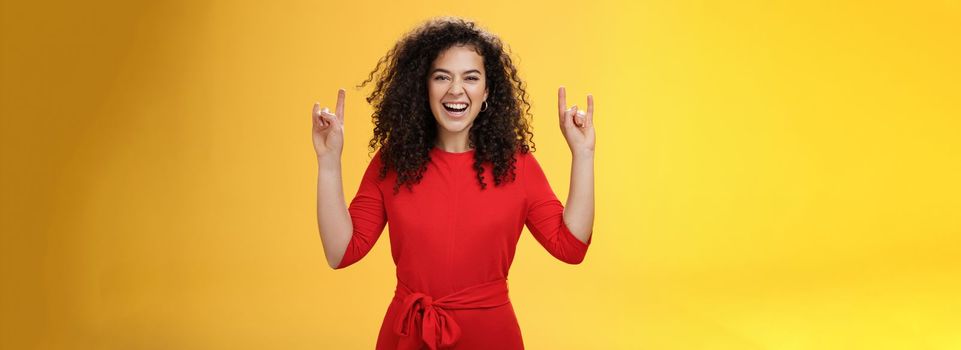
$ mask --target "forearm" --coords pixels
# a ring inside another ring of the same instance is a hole
[[[318,227],[328,264],[333,268],[338,266],[344,255],[353,231],[351,219],[346,206],[343,188],[341,162],[339,157],[329,157],[325,158],[318,158],[317,209]]]
[[[572,154],[572,163],[570,189],[564,212],[564,221],[571,232],[580,240],[586,243],[593,229],[594,211],[594,152],[580,152]]]

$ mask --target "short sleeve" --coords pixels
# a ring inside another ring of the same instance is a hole
[[[378,176],[381,163],[381,154],[379,149],[369,164],[363,176],[356,194],[349,205],[348,210],[352,222],[353,232],[343,257],[336,269],[344,268],[358,261],[366,255],[372,248],[382,233],[387,221],[386,211],[381,190],[378,184]]]
[[[564,207],[551,188],[545,175],[540,165],[530,152],[521,156],[526,160],[522,163],[523,175],[523,184],[525,188],[527,208],[526,225],[535,238],[551,255],[564,262],[571,264],[579,264],[583,260],[590,245],[593,235],[589,236],[587,243],[582,242],[570,232],[563,219]]]

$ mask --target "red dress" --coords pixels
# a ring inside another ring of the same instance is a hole
[[[368,253],[388,223],[392,256],[396,267],[397,287],[380,329],[375,349],[523,349],[522,335],[507,292],[507,278],[519,237],[525,224],[538,242],[553,256],[566,263],[577,264],[582,261],[591,242],[583,243],[569,231],[563,220],[563,206],[553,192],[540,166],[531,153],[516,153],[516,180],[494,187],[491,164],[484,164],[486,189],[481,190],[473,167],[474,151],[451,153],[435,147],[430,152],[430,160],[421,180],[410,192],[404,185],[396,195],[392,192],[397,174],[391,169],[384,180],[378,180],[382,152],[377,151],[368,166],[356,195],[348,207],[354,231],[338,270],[358,261]]]

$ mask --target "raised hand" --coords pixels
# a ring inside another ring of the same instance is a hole
[[[332,114],[327,107],[321,108],[319,102],[315,102],[312,113],[312,135],[315,151],[318,157],[335,156],[339,158],[342,153],[344,141],[343,131],[344,129],[344,110],[345,90],[339,88],[336,107],[336,114]]]
[[[593,111],[594,107],[593,96],[588,93],[587,100],[587,112],[579,111],[576,105],[568,109],[566,103],[566,91],[564,87],[560,87],[558,91],[558,109],[560,126],[564,136],[571,150],[572,154],[576,154],[582,152],[586,152],[593,154],[595,147],[595,132],[593,124]]]

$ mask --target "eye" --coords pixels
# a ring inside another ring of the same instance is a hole
[[[476,76],[470,76],[465,79],[470,80],[476,81],[480,80],[480,77]]]
[[[438,75],[434,77],[433,80],[446,80],[449,78],[446,76],[442,75]]]

